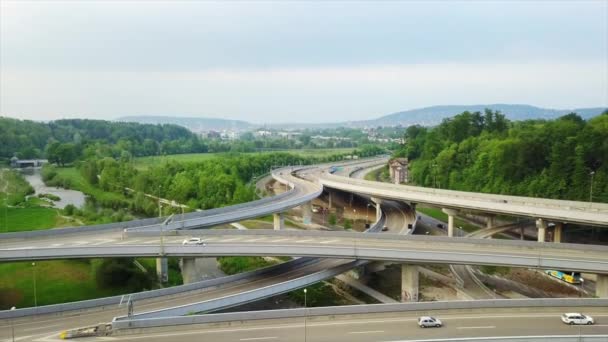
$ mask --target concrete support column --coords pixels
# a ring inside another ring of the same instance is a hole
[[[448,236],[453,238],[454,234],[454,217],[458,214],[458,210],[443,208],[445,209],[442,209],[443,212],[448,215]]]
[[[304,204],[301,205],[302,211],[303,223],[307,225],[311,224],[312,222],[312,202],[309,201]]]
[[[371,200],[375,203],[376,213],[376,221],[380,220],[382,213],[381,207],[382,201],[382,199],[373,197],[371,197]]]
[[[196,259],[194,258],[182,258],[181,261],[181,267],[183,282],[183,284],[189,284],[197,281],[196,276]]]
[[[332,210],[332,191],[328,191],[328,209]]]
[[[486,228],[492,228],[496,226],[495,220],[496,222],[496,216],[494,215],[489,215],[487,216],[486,217]]]
[[[538,242],[545,242],[547,225],[546,221],[545,221],[542,219],[537,219],[536,221],[536,225],[538,229]]]
[[[417,302],[418,300],[419,279],[418,266],[416,265],[402,264],[401,273],[401,302]]]
[[[166,283],[168,280],[168,262],[167,258],[156,258],[156,271],[158,280],[162,283]]]
[[[521,241],[525,240],[525,227],[521,226],[523,227],[520,227],[520,240],[523,240]]]
[[[273,216],[274,230],[282,230],[284,227],[284,214],[282,213],[274,213]]]
[[[608,298],[608,275],[606,274],[597,274],[596,287],[596,296],[600,298]]]
[[[555,224],[554,231],[554,237],[553,242],[556,243],[561,243],[562,239],[563,225],[563,223],[559,222]]]

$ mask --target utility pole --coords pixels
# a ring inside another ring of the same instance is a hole
[[[11,328],[12,342],[15,342],[14,325],[14,317],[11,321]],[[12,307],[11,307],[10,311],[12,311],[16,309],[16,307],[14,306]]]
[[[590,191],[589,202],[592,202],[593,197],[593,177],[595,173],[596,172],[592,171],[589,173],[590,177]]]
[[[304,332],[305,342],[307,341],[307,304],[307,290],[305,287],[303,291],[304,292],[305,300],[305,308],[304,325]]]
[[[36,279],[36,267],[35,269],[36,263],[34,262],[32,262],[33,272],[33,279],[34,291],[34,295],[35,307],[37,307],[37,291],[36,286],[37,288]]]

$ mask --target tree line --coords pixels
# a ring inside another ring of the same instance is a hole
[[[459,190],[587,201],[608,202],[608,111],[586,121],[573,112],[554,120],[531,120],[512,123],[499,112],[485,109],[485,113],[465,112],[443,121],[440,125],[432,128],[409,126],[405,132],[406,145],[395,153],[395,157],[409,157],[412,178],[415,183],[424,186]]]

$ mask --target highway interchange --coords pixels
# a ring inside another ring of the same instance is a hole
[[[202,247],[180,245],[185,235],[164,237],[163,248],[166,255],[185,256],[246,255],[305,255],[334,258],[299,268],[283,275],[289,278],[296,277],[345,262],[339,258],[353,258],[376,259],[373,256],[396,251],[399,256],[392,259],[386,256],[376,258],[381,260],[464,263],[474,263],[470,254],[481,254],[487,261],[489,256],[495,257],[489,264],[502,264],[496,260],[509,258],[505,264],[517,264],[516,259],[536,259],[538,267],[540,253],[534,246],[510,246],[506,248],[493,244],[476,244],[472,242],[454,242],[447,239],[433,239],[426,242],[422,239],[397,237],[389,239],[377,237],[354,237],[336,234],[303,233],[303,236],[289,236],[289,232],[260,232],[242,232],[198,231],[188,235],[203,236],[209,245]],[[323,322],[323,317],[309,318],[307,322],[307,341],[377,341],[468,336],[506,336],[513,333],[537,335],[546,334],[548,327],[556,334],[572,334],[572,327],[563,326],[557,319],[558,311],[547,313],[511,314],[507,312],[460,315],[444,314],[440,317],[447,323],[443,329],[419,329],[414,324],[415,315],[400,313],[380,319],[376,316],[339,319],[335,322]],[[89,256],[140,255],[157,256],[161,248],[159,236],[114,231],[90,234],[67,234],[60,240],[42,237],[36,238],[4,240],[0,252],[1,260],[10,260],[15,251],[26,258],[40,259],[51,258],[49,252],[60,250],[64,253],[60,258]],[[115,334],[110,339],[129,340],[164,340],[171,335],[185,341],[200,340],[200,336],[208,336],[215,341],[300,341],[304,323],[294,318],[270,322],[246,322],[239,328],[226,328],[194,326],[180,327],[168,332],[159,332],[132,336]],[[261,277],[235,286],[169,299],[152,300],[138,303],[138,309],[153,310],[171,305],[185,304],[219,295],[241,292],[273,282],[272,277]],[[27,318],[14,322],[20,340],[53,340],[66,317],[62,316],[33,321]],[[608,271],[606,250],[599,248],[589,250],[573,248],[568,250],[568,259],[576,261],[577,270],[582,264],[592,264],[590,271]],[[92,312],[79,316],[70,316],[70,325],[75,326],[107,321],[109,317],[124,314],[125,309],[116,307]],[[400,203],[383,204],[392,233],[403,233],[408,227],[398,215],[409,215]],[[563,261],[563,251],[553,251],[547,246],[542,246],[542,257],[559,262]],[[608,334],[607,324],[599,324],[594,327],[584,327],[584,332],[595,334]],[[602,322],[608,315],[607,311],[594,308],[592,313]],[[449,254],[461,258],[446,260],[436,256]],[[8,329],[8,320],[3,320],[0,327],[4,334]],[[404,253],[418,254],[417,259],[403,258]],[[288,175],[281,175],[293,182],[306,183]],[[304,172],[304,177],[314,177],[316,170]],[[326,250],[340,251],[351,250],[352,254],[332,252]],[[542,324],[528,324],[531,317]],[[324,252],[309,253],[306,249],[316,249]],[[113,249],[106,255],[100,250]],[[232,218],[220,218],[228,223]],[[307,184],[308,189],[318,189]]]

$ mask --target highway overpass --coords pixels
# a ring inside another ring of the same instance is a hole
[[[390,234],[366,234],[342,232],[295,231],[280,231],[258,230],[253,231],[223,230],[206,230],[202,231],[179,231],[167,232],[161,247],[159,236],[149,233],[134,233],[124,239],[120,234],[103,236],[104,241],[97,241],[95,237],[88,240],[64,240],[60,246],[50,247],[49,241],[42,239],[34,239],[5,243],[0,250],[0,261],[14,261],[114,257],[146,257],[169,256],[180,257],[233,256],[305,256],[329,258],[396,261],[407,263],[433,263],[491,265],[573,270],[594,273],[608,273],[608,246],[541,243],[526,241],[488,240],[423,236],[406,236]],[[185,236],[200,236],[208,242],[206,246],[183,246],[181,243]]]
[[[315,174],[318,180],[323,186],[349,192],[359,193],[375,197],[403,201],[410,203],[423,203],[451,210],[459,210],[463,209],[488,214],[495,214],[526,217],[557,223],[577,223],[587,225],[608,226],[608,204],[558,200],[538,198],[476,193],[472,192],[456,191],[368,181],[360,179],[349,178],[333,175],[327,172],[320,172]]]

